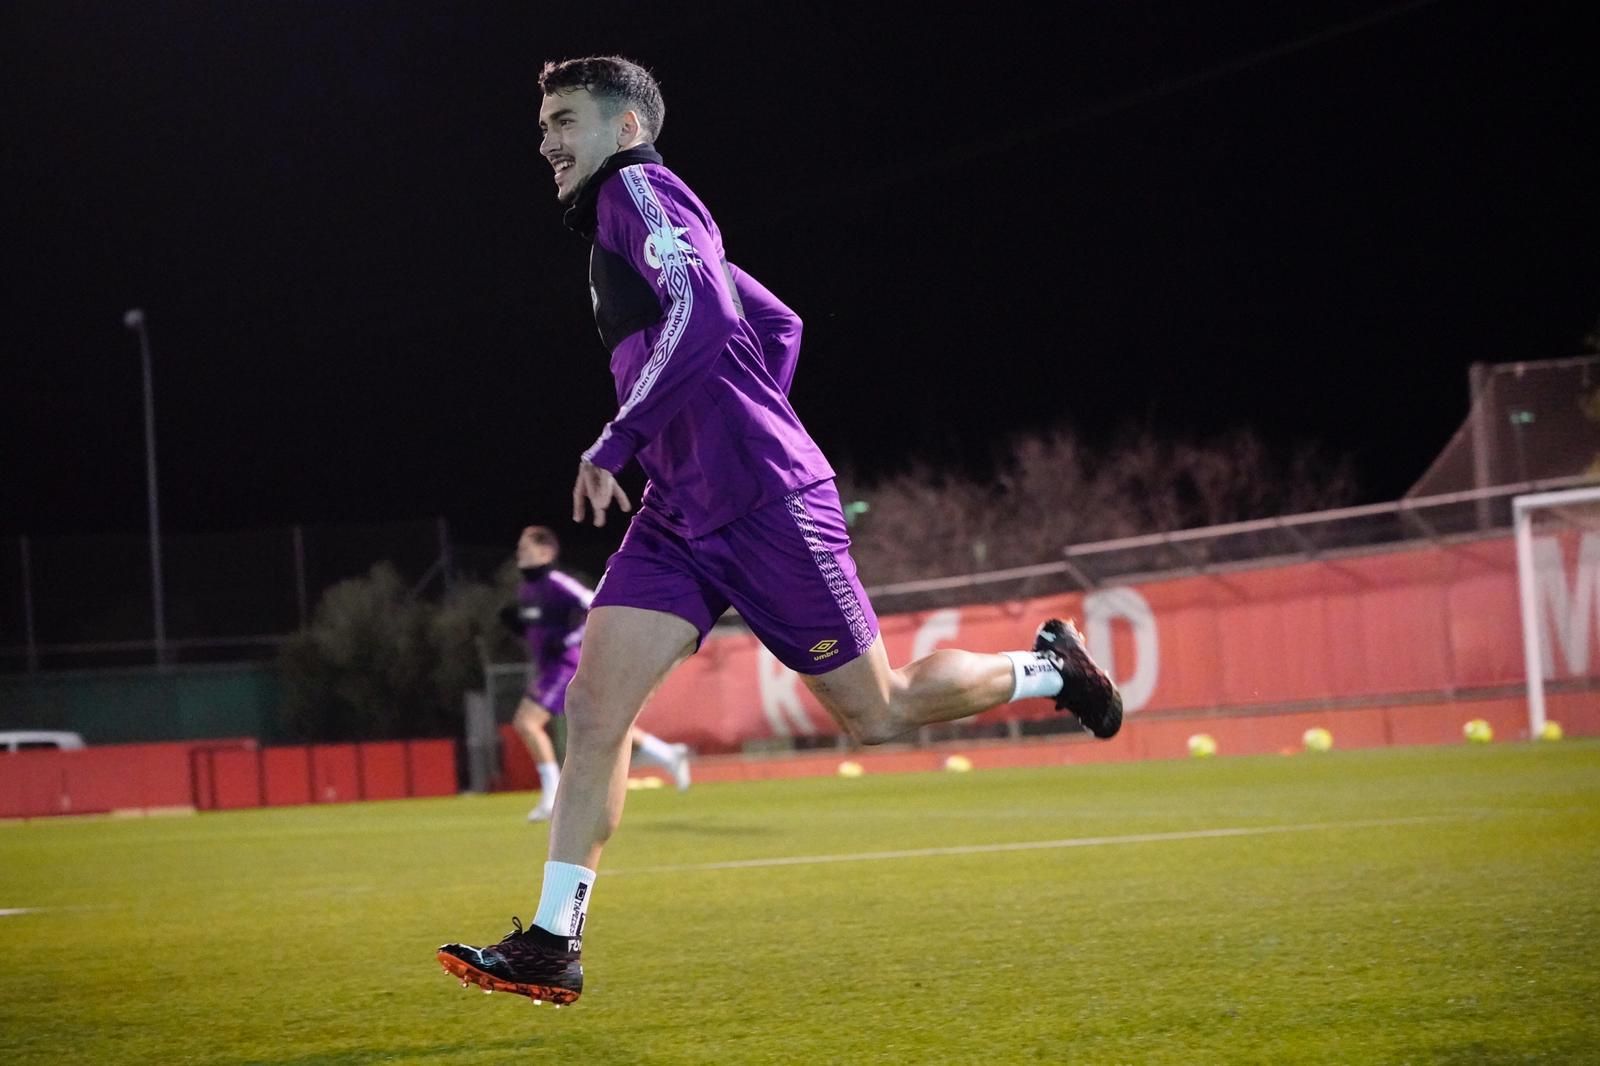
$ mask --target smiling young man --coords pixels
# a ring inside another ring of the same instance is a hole
[[[642,501],[593,598],[577,673],[567,692],[568,742],[539,905],[532,923],[491,946],[444,945],[437,958],[462,981],[564,1004],[577,998],[582,989],[581,937],[602,848],[620,821],[625,796],[629,730],[650,693],[676,665],[695,652],[717,618],[731,605],[778,660],[801,674],[813,695],[853,738],[869,745],[1022,698],[1049,697],[1102,739],[1116,734],[1122,721],[1121,697],[1069,621],[1049,620],[1038,628],[1032,650],[992,654],[943,649],[899,669],[890,668],[871,605],[857,579],[832,469],[788,402],[802,333],[800,319],[761,284],[726,260],[721,233],[707,208],[654,150],[666,109],[652,74],[619,56],[548,63],[541,75],[541,152],[551,165],[567,225],[592,243],[589,275],[597,327],[611,358],[619,410],[580,459],[573,494],[573,520],[604,525],[609,507],[632,508],[615,475],[636,460],[649,478]]]

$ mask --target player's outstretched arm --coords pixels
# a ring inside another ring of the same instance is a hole
[[[593,524],[597,527],[604,526],[608,508],[614,500],[623,512],[631,512],[631,501],[609,471],[585,460],[581,460],[573,491],[573,520],[580,523],[584,521],[586,509],[592,512]]]

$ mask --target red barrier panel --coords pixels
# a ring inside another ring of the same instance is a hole
[[[408,795],[408,764],[405,741],[358,744],[363,799],[370,800],[403,798]]]
[[[534,760],[520,736],[512,725],[506,724],[498,727],[500,750],[500,775],[494,786],[497,791],[524,791],[539,788],[539,780]]]
[[[169,758],[183,751],[183,762],[189,776],[188,801],[184,806],[192,805],[197,810],[219,809],[225,805],[234,807],[259,803],[259,768],[256,762],[259,753],[255,739],[245,739],[234,741],[214,741],[143,746],[151,759]],[[86,750],[104,752],[134,751],[140,745],[115,745]],[[152,780],[172,780],[153,767]],[[218,757],[227,755],[222,770],[218,769]],[[177,769],[176,763],[168,763],[167,774]],[[144,803],[127,803],[126,807],[142,807]],[[241,799],[247,795],[257,797],[248,801]]]
[[[209,802],[215,787],[211,764],[214,744],[160,743],[100,746],[70,751],[30,751],[0,756],[0,817],[31,817],[55,814],[80,814],[116,811],[185,808]],[[234,745],[254,742],[236,741]]]
[[[17,775],[20,803],[24,816],[72,813],[72,803],[67,783],[66,752],[38,750],[12,753],[5,756],[5,765]]]
[[[416,796],[453,795],[457,790],[454,741],[440,740],[257,749],[253,740],[94,746],[76,751],[33,750],[0,755],[0,818],[187,808],[204,810]]]
[[[456,795],[458,791],[458,783],[454,741],[447,739],[434,740],[418,740],[406,742],[410,765],[411,795],[416,797]]]
[[[349,802],[361,799],[360,770],[355,743],[312,746],[312,784],[313,802],[322,803]]]
[[[198,811],[215,808],[215,779],[212,754],[209,750],[198,750],[191,748],[186,750],[186,756],[191,786],[191,803]]]
[[[214,809],[234,809],[259,807],[262,799],[261,761],[259,752],[252,750],[222,750],[213,752],[211,762],[214,779]]]
[[[18,758],[18,753],[0,754],[0,819],[19,818],[27,814],[27,808],[25,802],[25,788],[23,782],[24,768],[29,762]]]
[[[77,750],[60,753],[61,781],[60,793],[61,813],[87,814],[108,812],[121,807],[143,806],[143,781],[141,751],[124,751],[121,747]]]
[[[191,762],[186,745],[170,743],[152,743],[137,745],[117,746],[124,749],[137,749],[139,781],[139,803],[131,805],[146,809],[176,809],[194,805],[194,795],[189,777]],[[254,740],[237,742],[254,745]],[[118,803],[118,807],[130,805]]]
[[[265,803],[270,806],[307,804],[313,802],[311,755],[311,749],[305,746],[267,748],[263,752],[263,769],[265,780]]]

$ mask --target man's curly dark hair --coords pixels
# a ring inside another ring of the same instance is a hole
[[[646,140],[653,140],[659,136],[664,122],[665,106],[659,86],[651,72],[631,60],[618,56],[596,56],[545,63],[539,77],[539,87],[545,96],[585,89],[600,103],[603,113],[609,118],[628,108],[638,113]]]

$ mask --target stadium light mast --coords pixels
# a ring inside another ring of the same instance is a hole
[[[154,397],[151,358],[143,310],[136,308],[126,312],[123,319],[125,327],[137,333],[140,343],[142,370],[148,508],[155,652],[158,666],[166,663],[166,643],[161,549],[154,419]]]

